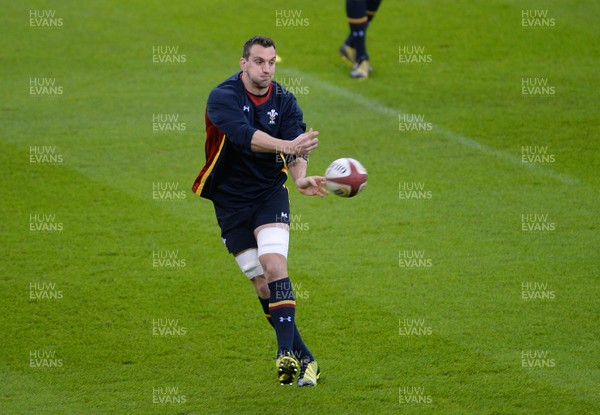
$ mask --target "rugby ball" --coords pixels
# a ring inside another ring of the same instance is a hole
[[[328,190],[337,195],[343,197],[352,197],[361,192],[367,183],[367,171],[361,163],[354,159],[350,158],[341,158],[332,162],[327,169],[325,174],[326,182],[326,186]]]

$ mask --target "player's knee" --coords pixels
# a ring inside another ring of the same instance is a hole
[[[260,258],[264,274],[268,282],[270,282],[287,277],[287,263],[286,259],[282,255],[276,254],[263,254]]]
[[[258,231],[256,235],[258,249],[257,254],[266,278],[268,282],[270,282],[287,277],[287,257],[289,242],[289,230],[275,226],[267,226]]]

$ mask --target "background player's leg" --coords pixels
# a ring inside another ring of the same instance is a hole
[[[368,21],[366,0],[346,0],[346,12],[350,28],[350,35],[346,42],[348,44],[356,49],[356,62],[360,63],[363,60],[368,59],[368,55],[366,49],[366,30],[368,25]]]
[[[382,0],[366,0],[366,12],[369,24],[375,16],[380,5]],[[354,39],[351,31],[348,37],[345,42],[346,45],[355,48],[355,44]],[[346,11],[347,17],[350,17],[349,9],[347,0]]]

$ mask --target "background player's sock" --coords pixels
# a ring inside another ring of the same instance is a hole
[[[346,12],[350,28],[350,33],[349,40],[347,39],[346,43],[356,49],[356,61],[359,62],[365,59],[368,59],[368,55],[366,51],[366,31],[368,24],[367,9],[365,0],[346,0]]]
[[[354,44],[354,39],[352,35],[352,33],[350,33],[344,43],[349,46],[353,48],[355,47]]]
[[[294,332],[293,351],[295,356],[300,360],[304,358],[309,358],[310,362],[315,359],[303,341],[301,336],[298,330],[296,325],[294,323]],[[269,299],[265,299],[258,297],[262,307],[265,316],[272,327],[274,326],[270,313],[269,308]]]
[[[269,307],[269,312],[271,316],[277,339],[278,345],[278,355],[285,351],[293,352],[295,317],[295,305],[296,305],[291,283],[288,277],[280,280],[272,282],[268,284],[270,292]]]
[[[366,6],[368,19],[369,23],[370,23],[375,16],[381,2],[381,0],[367,0]]]

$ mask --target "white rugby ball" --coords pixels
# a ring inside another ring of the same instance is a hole
[[[350,158],[341,158],[332,162],[327,169],[325,173],[326,182],[326,186],[328,190],[337,195],[343,197],[352,197],[361,192],[367,183],[368,176],[367,171],[361,163],[354,159]]]

